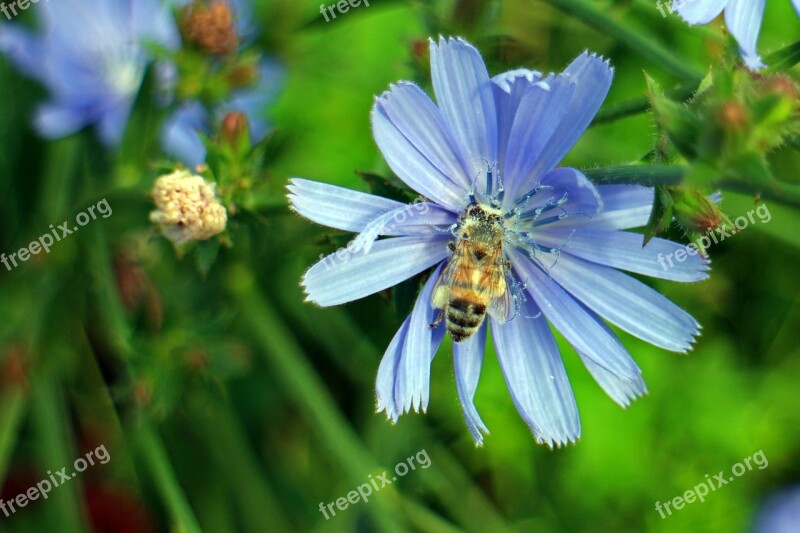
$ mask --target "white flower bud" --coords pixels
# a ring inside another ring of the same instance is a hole
[[[227,213],[225,208],[216,197],[215,184],[208,182],[201,177],[181,169],[157,179],[151,194],[157,209],[150,214],[151,221],[160,225],[165,236],[177,246],[193,240],[206,240],[224,231],[227,221]]]

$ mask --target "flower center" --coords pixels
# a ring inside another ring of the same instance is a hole
[[[484,194],[477,193],[474,185],[468,196],[469,203],[459,220],[456,235],[463,238],[465,232],[476,233],[469,238],[485,239],[489,242],[497,242],[514,247],[523,252],[546,270],[555,266],[561,251],[569,243],[569,237],[563,244],[556,248],[539,244],[536,239],[536,229],[579,213],[572,213],[563,208],[570,198],[567,192],[555,194],[552,187],[547,185],[538,185],[511,204],[504,202],[504,188],[496,163],[487,165]],[[555,254],[555,259],[549,267],[540,262],[540,254]]]

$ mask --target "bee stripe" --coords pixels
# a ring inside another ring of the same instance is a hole
[[[483,315],[472,315],[455,311],[450,311],[447,315],[448,322],[464,328],[474,328],[480,325],[483,319]]]
[[[465,313],[476,314],[482,315],[486,313],[486,306],[479,303],[475,303],[463,298],[453,298],[449,303],[449,308]]]
[[[465,312],[469,312],[472,306],[471,302],[465,299],[461,298],[453,298],[449,303],[449,307],[458,311]]]
[[[473,331],[471,331],[467,333],[462,333],[451,329],[450,331],[449,329],[452,339],[453,337],[454,342],[460,342],[470,336],[471,336],[472,332]]]

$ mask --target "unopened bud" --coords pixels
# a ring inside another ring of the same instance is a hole
[[[411,54],[414,59],[419,63],[424,64],[429,62],[429,45],[427,41],[422,39],[416,39],[411,42]]]
[[[701,234],[718,227],[728,222],[727,216],[705,195],[695,188],[677,186],[669,188],[669,193],[675,218],[680,225],[688,232]]]
[[[737,101],[731,101],[723,103],[719,110],[718,117],[721,124],[726,130],[736,130],[740,131],[746,128],[750,121],[748,111],[742,104]]]
[[[259,72],[257,64],[252,62],[243,61],[228,71],[226,79],[232,88],[240,88],[253,86],[259,80]]]
[[[790,99],[794,101],[800,97],[800,92],[795,82],[788,76],[784,74],[778,74],[764,78],[762,87],[768,92],[776,94]]]
[[[230,147],[237,153],[241,148],[246,148],[250,142],[250,136],[248,119],[244,113],[238,112],[230,112],[223,119],[220,132],[220,138],[222,143]]]
[[[227,221],[227,213],[225,208],[216,197],[215,184],[206,181],[201,176],[193,175],[185,170],[177,170],[170,174],[162,176],[156,180],[152,193],[157,210],[150,213],[150,220],[160,225],[165,236],[177,246],[193,240],[206,240],[224,231]]]
[[[230,54],[238,49],[238,37],[235,26],[234,13],[229,3],[224,0],[216,0],[209,5],[198,0],[182,9],[180,25],[182,34],[185,40],[194,44],[203,51],[213,54],[223,55]]]

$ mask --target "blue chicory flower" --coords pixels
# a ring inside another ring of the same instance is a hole
[[[83,0],[61,0],[54,2],[36,4],[34,11],[39,23],[39,32],[33,33],[17,24],[0,26],[0,50],[25,74],[40,81],[49,90],[51,99],[37,110],[34,122],[39,133],[48,138],[57,138],[71,134],[89,125],[96,125],[100,139],[109,146],[119,143],[125,130],[130,112],[144,76],[145,70],[152,58],[143,44],[150,42],[167,49],[176,49],[179,44],[179,35],[169,6],[158,0],[105,0],[101,2],[87,2]]]
[[[308,270],[301,281],[309,300],[322,306],[338,305],[384,290],[430,268],[434,270],[383,357],[376,382],[377,408],[394,421],[411,409],[424,411],[428,406],[431,363],[446,333],[445,321],[435,325],[441,311],[433,306],[438,279],[452,257],[448,248],[464,237],[465,212],[476,205],[502,213],[502,253],[509,264],[506,294],[513,294],[512,317],[493,304],[477,332],[452,346],[457,389],[470,432],[478,445],[488,430],[473,405],[490,322],[497,355],[513,401],[538,442],[559,446],[580,437],[580,424],[574,396],[548,321],[565,337],[602,388],[622,407],[646,391],[640,370],[605,321],[655,345],[676,352],[688,352],[700,326],[691,316],[648,286],[619,270],[690,283],[707,277],[708,263],[696,253],[666,269],[657,260],[684,247],[656,237],[643,250],[641,234],[623,231],[646,224],[653,200],[653,189],[634,185],[594,185],[577,169],[556,166],[585,131],[610,89],[613,73],[607,61],[586,52],[578,56],[562,74],[545,75],[529,70],[515,70],[490,78],[478,50],[459,38],[430,43],[432,78],[438,106],[415,84],[402,81],[377,98],[372,111],[373,137],[391,169],[425,200],[411,205],[351,190],[297,178],[291,179],[289,199],[295,211],[316,223],[361,234],[345,249],[327,257]]]
[[[757,51],[757,41],[764,13],[765,0],[674,0],[673,7],[684,20],[692,25],[703,25],[709,23],[724,11],[725,23],[737,42],[746,65],[752,70],[759,70],[766,66],[762,61]],[[795,9],[800,15],[800,0],[792,0]]]
[[[797,533],[800,522],[800,485],[794,485],[771,495],[762,506],[757,515],[753,530],[756,533]]]

